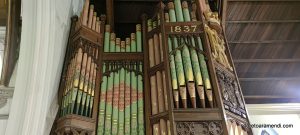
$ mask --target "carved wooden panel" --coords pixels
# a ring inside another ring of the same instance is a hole
[[[63,117],[62,117],[56,121],[57,123],[55,131],[54,131],[56,135],[92,135],[93,131],[94,133],[95,125],[95,120],[94,120],[90,118],[84,117],[77,115],[67,115]]]
[[[176,125],[176,130],[178,135],[222,135],[223,133],[223,128],[221,122],[222,121],[201,121],[197,122],[177,122]]]
[[[243,101],[242,98],[237,81],[233,74],[230,73],[230,72],[223,69],[217,66],[216,69],[216,71],[218,79],[219,86],[222,93],[222,96],[224,104],[224,108],[229,111],[244,118],[246,118],[247,117],[245,109],[245,106]]]
[[[87,131],[83,129],[75,128],[72,127],[68,128],[64,129],[66,130],[58,131],[57,130],[56,135],[90,135],[94,134],[90,131]]]

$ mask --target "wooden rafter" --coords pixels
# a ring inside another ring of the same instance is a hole
[[[239,78],[239,81],[277,81],[277,80],[279,81],[284,80],[288,81],[292,80],[290,81],[299,80],[300,82],[300,77],[269,77],[263,78],[265,77],[258,78],[258,77],[256,78]]]
[[[300,98],[300,97],[289,96],[285,96],[271,95],[247,95],[243,97],[246,99],[295,99]]]
[[[229,2],[300,2],[300,0],[226,0]]]
[[[257,41],[253,41],[249,40],[251,41],[228,41],[229,44],[266,44],[281,43],[300,43],[300,40],[265,40]]]
[[[234,59],[234,62],[237,63],[295,63],[300,62],[300,59]]]
[[[229,20],[231,21],[226,21],[226,23],[231,24],[242,24],[257,23],[300,23],[300,20]]]

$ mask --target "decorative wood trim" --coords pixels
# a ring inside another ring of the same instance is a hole
[[[212,120],[222,120],[222,114],[220,110],[215,108],[211,108],[209,109],[183,109],[185,110],[178,109],[174,110],[174,120],[177,121],[195,121]]]
[[[233,113],[228,111],[226,111],[226,114],[229,120],[230,117],[243,122],[246,123],[247,123],[247,120],[240,117],[239,117]]]
[[[144,105],[145,115],[144,115],[146,130],[146,135],[151,135],[152,133],[152,127],[150,121],[151,112],[151,108],[150,103],[151,105],[151,100],[150,96],[146,96],[146,95],[150,95],[150,81],[148,73],[149,67],[149,52],[147,48],[148,48],[147,33],[147,18],[148,18],[146,14],[143,14],[141,18],[142,18],[142,33],[143,38],[142,43],[143,41],[143,51],[144,55],[143,59],[144,59],[143,67],[144,79],[143,77],[144,85],[144,99],[145,104]]]
[[[59,119],[58,119],[57,123],[57,127],[56,132],[71,132],[70,130],[72,129],[78,132],[85,132],[89,133],[89,135],[95,130],[96,125],[96,121],[90,118],[80,116],[76,115],[66,115],[66,116]],[[73,130],[72,132],[74,132]]]
[[[177,134],[180,135],[215,135],[223,135],[224,129],[227,129],[225,128],[227,127],[223,128],[222,123],[221,121],[196,121],[198,122],[193,121],[191,122],[176,122],[176,126]]]
[[[150,123],[153,124],[157,123],[161,120],[160,119],[164,118],[162,119],[168,119],[168,117],[169,113],[167,112],[161,112],[163,113],[159,113],[155,115],[150,116]]]
[[[149,74],[150,76],[155,75],[155,74],[157,71],[161,71],[164,70],[165,66],[164,68],[164,62],[163,62],[159,64],[154,66],[149,69]]]

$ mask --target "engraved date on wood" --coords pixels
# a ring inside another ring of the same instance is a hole
[[[169,34],[198,34],[204,32],[202,31],[200,26],[201,22],[169,22],[171,23],[166,23],[165,27],[166,29],[166,33]]]

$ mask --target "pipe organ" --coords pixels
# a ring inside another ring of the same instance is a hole
[[[53,128],[53,133],[61,135],[141,135],[236,135],[252,135],[245,104],[227,43],[218,13],[211,10],[207,2],[200,0],[180,0],[158,1],[153,14],[141,14],[141,23],[136,25],[133,33],[128,33],[128,37],[118,37],[118,33],[114,33],[113,29],[119,29],[112,24],[106,24],[105,15],[100,15],[90,1],[86,0],[81,16],[73,18],[59,91],[59,97],[60,107],[57,119]],[[107,18],[114,18],[110,11]]]

